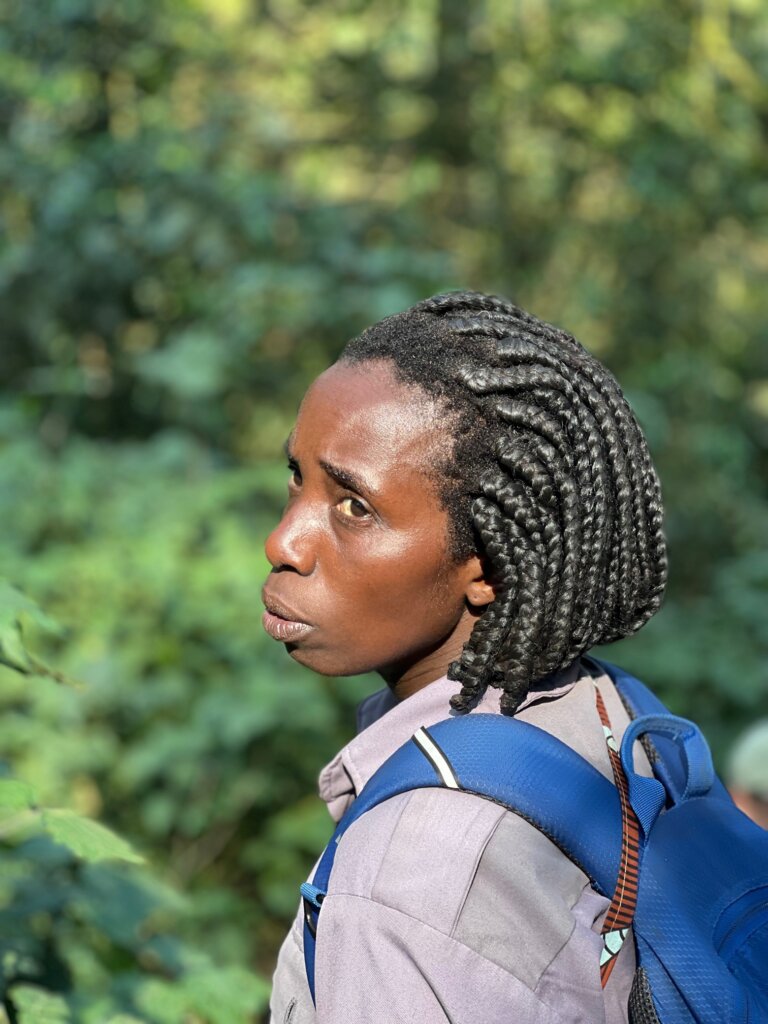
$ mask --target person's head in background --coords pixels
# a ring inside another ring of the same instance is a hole
[[[731,752],[727,767],[728,787],[737,806],[755,822],[763,828],[768,829],[768,718],[756,723],[744,732],[737,740]]]
[[[426,683],[445,673],[462,686],[451,702],[456,711],[468,710],[490,685],[502,689],[501,710],[512,715],[534,682],[566,668],[587,649],[635,633],[659,608],[667,576],[659,482],[642,432],[613,375],[572,336],[500,298],[471,291],[437,295],[376,324],[348,343],[339,360],[309,388],[289,442],[289,504],[266,544],[273,571],[264,591],[272,632],[300,663],[330,676],[379,671],[401,697],[414,691],[398,684],[409,676]],[[384,513],[363,493],[355,492],[352,477],[374,479]],[[303,629],[280,622],[281,613],[312,624]]]

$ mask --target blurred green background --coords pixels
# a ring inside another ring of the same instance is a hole
[[[322,680],[298,668],[260,630],[259,588],[267,568],[261,544],[282,503],[286,474],[279,453],[304,387],[360,328],[437,290],[466,286],[504,294],[572,331],[616,372],[647,432],[664,483],[672,576],[666,606],[644,631],[609,654],[646,678],[675,710],[701,722],[720,760],[736,732],[765,709],[768,689],[768,86],[768,8],[758,0],[250,0],[6,0],[0,9],[0,541],[0,706],[0,766],[7,796],[0,803],[0,1019],[25,1024],[238,1024],[262,1019],[276,950],[297,904],[297,888],[331,828],[314,790],[317,770],[352,735],[354,703],[377,685],[375,680]],[[47,678],[20,645],[19,622],[30,650],[83,687]],[[132,856],[87,821],[103,822],[147,858],[144,866],[124,862]]]

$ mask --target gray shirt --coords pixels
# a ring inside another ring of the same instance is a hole
[[[380,804],[352,825],[340,845],[319,921],[316,952],[316,1010],[304,975],[302,907],[279,953],[271,1001],[271,1024],[362,1024],[366,1022],[443,1024],[627,1024],[627,998],[635,966],[632,938],[626,941],[604,992],[599,981],[600,925],[609,901],[593,891],[586,877],[549,840],[520,817],[484,799],[454,790],[432,789],[407,792]],[[321,772],[319,789],[335,821],[339,819],[379,765],[419,728],[448,717],[450,697],[458,685],[442,677],[399,704],[383,689],[362,703],[357,718],[363,729]],[[613,777],[590,678],[579,663],[568,672],[554,677],[531,692],[516,716],[549,731],[581,754],[609,779]],[[597,679],[618,741],[629,719],[609,678]],[[499,690],[488,690],[476,711],[499,714]],[[638,748],[637,768],[650,775],[650,767]]]

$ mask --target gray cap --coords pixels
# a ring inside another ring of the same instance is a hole
[[[728,765],[728,779],[731,786],[740,788],[760,798],[768,799],[768,719],[763,719],[748,728],[737,740],[730,754]]]

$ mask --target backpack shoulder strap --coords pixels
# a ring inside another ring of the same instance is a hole
[[[537,726],[504,716],[472,713],[420,729],[379,768],[340,821],[318,865],[312,881],[301,886],[304,903],[304,956],[310,990],[314,1002],[315,937],[319,912],[327,889],[338,844],[349,827],[369,810],[388,798],[413,789],[440,787],[464,791],[489,799],[520,815],[545,834],[588,875],[600,892],[610,898],[616,883],[621,853],[622,821],[620,798],[614,785],[571,748]]]
[[[582,662],[596,666],[601,674],[607,674],[618,690],[632,718],[650,714],[669,714],[668,709],[642,682],[620,667],[591,656],[582,656]]]

